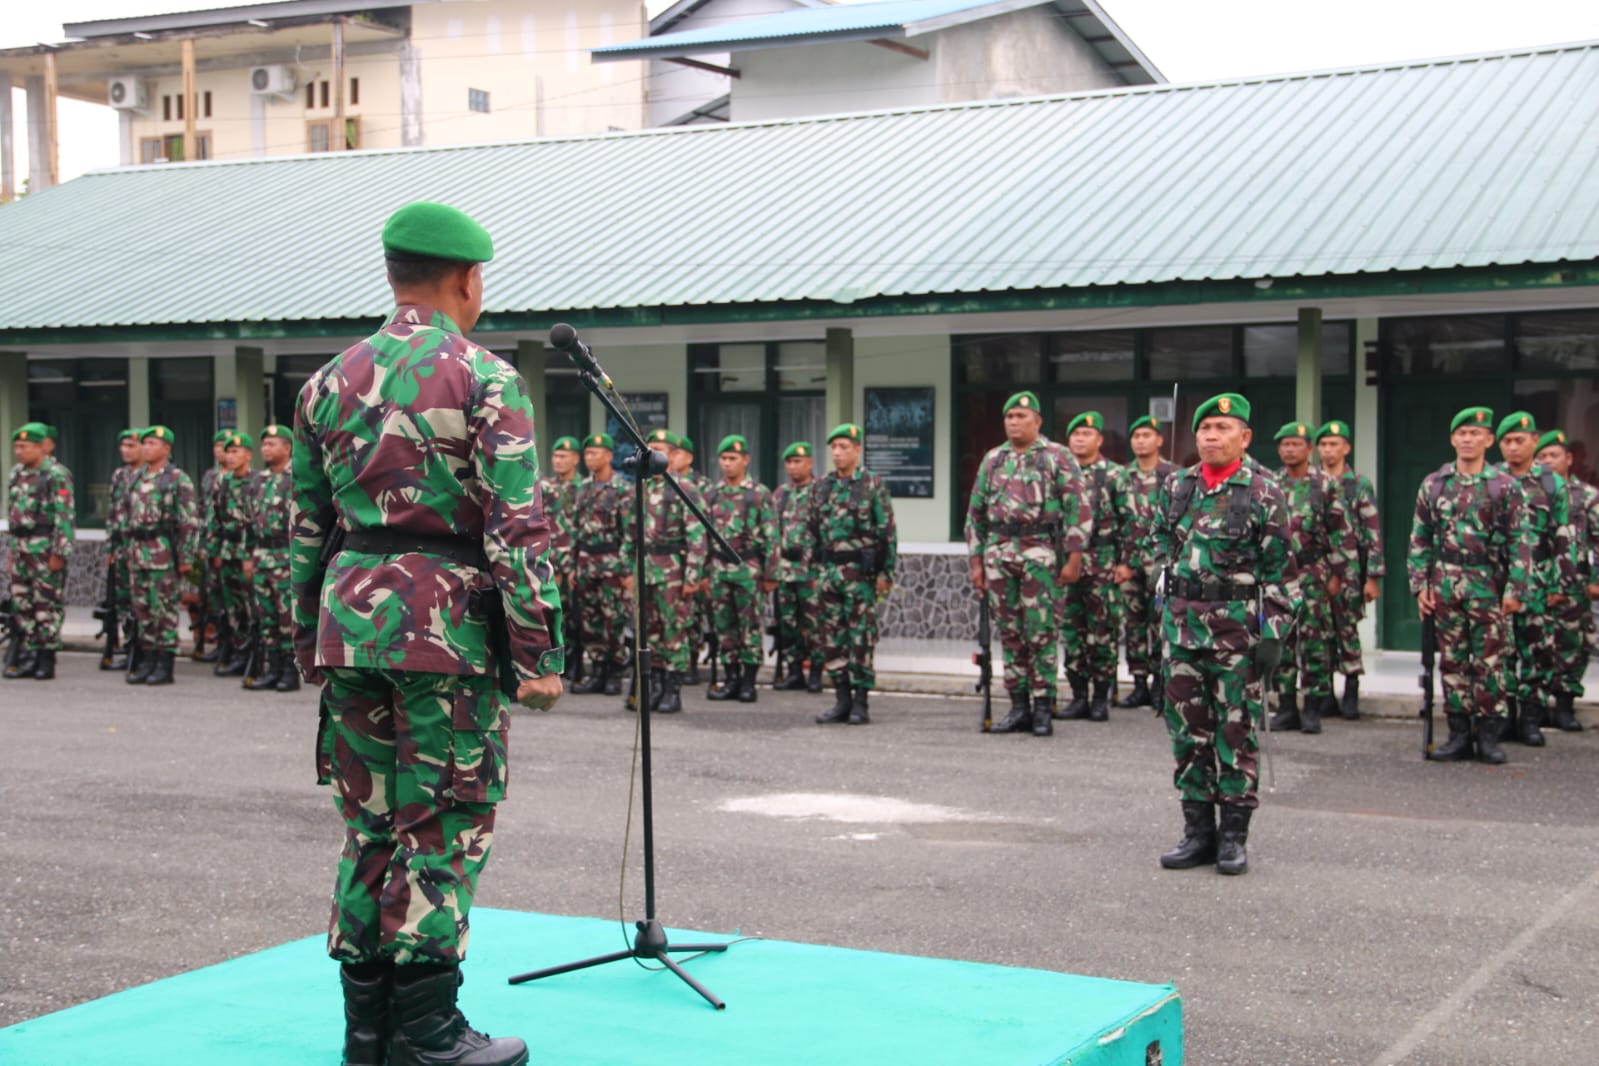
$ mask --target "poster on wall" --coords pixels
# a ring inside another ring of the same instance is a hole
[[[894,497],[929,498],[933,496],[934,426],[934,387],[909,388],[865,388],[865,463],[870,470],[882,478]]]
[[[669,394],[664,392],[636,393],[624,393],[620,394],[636,422],[646,437],[654,430],[668,427],[669,417]],[[605,432],[617,442],[613,460],[619,468],[623,460],[633,455],[634,447],[629,439],[625,438],[614,415],[607,411]]]

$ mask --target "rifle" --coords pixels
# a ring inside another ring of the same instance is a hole
[[[21,650],[20,627],[16,614],[14,602],[9,596],[0,601],[0,611],[5,617],[5,627],[0,642],[7,644],[4,660],[4,668],[9,671],[15,671],[20,663]]]
[[[107,583],[104,598],[94,609],[93,617],[101,623],[101,631],[95,635],[104,638],[104,642],[101,661],[101,669],[110,669],[117,645],[119,630],[116,608],[117,589],[116,580],[116,566],[112,565],[107,568]]]
[[[775,657],[775,669],[774,684],[783,680],[785,669],[786,648],[781,619],[781,581],[772,593],[772,613],[773,621],[766,631],[774,637],[774,644],[772,653]]]
[[[206,640],[210,622],[209,595],[210,561],[208,557],[201,555],[197,582],[198,587],[196,623],[193,628],[195,645],[191,658],[201,662],[206,653]]]
[[[1257,663],[1257,671],[1263,692],[1261,720],[1256,730],[1267,771],[1268,791],[1275,791],[1275,771],[1270,749],[1270,718],[1276,715],[1278,694],[1273,676],[1277,664],[1273,663],[1270,669],[1263,669]],[[1264,602],[1264,586],[1257,582],[1256,588],[1258,640],[1264,641],[1266,637]]]
[[[707,608],[702,611],[702,619],[704,626],[702,637],[705,646],[706,660],[709,666],[710,674],[709,684],[712,689],[718,686],[719,638],[714,628],[714,619],[711,610]]]
[[[260,627],[258,623],[251,627],[248,639],[249,653],[245,665],[241,683],[243,687],[247,688],[259,678],[265,666],[265,654],[260,636]]]
[[[317,733],[314,745],[314,760],[316,771],[316,785],[328,785],[331,781],[333,771],[330,738],[332,716],[328,702],[328,687],[325,683],[320,686]],[[347,534],[331,506],[322,517],[324,536],[313,577],[319,601],[321,587],[325,580],[327,568],[342,549]]]
[[[585,678],[585,669],[582,642],[581,616],[582,610],[582,599],[579,593],[580,583],[578,577],[574,571],[570,583],[570,609],[564,613],[564,621],[566,649],[566,679],[573,684],[582,682]]]
[[[1422,621],[1421,658],[1423,671],[1418,680],[1423,692],[1423,701],[1419,716],[1424,721],[1423,738],[1423,760],[1430,759],[1434,743],[1434,681],[1437,646],[1436,625],[1434,617],[1428,614]]]
[[[972,656],[972,660],[979,670],[979,679],[974,688],[983,694],[983,708],[980,732],[989,733],[992,725],[992,694],[991,609],[987,593],[984,589],[979,594],[980,600],[978,626],[976,638],[977,650]]]

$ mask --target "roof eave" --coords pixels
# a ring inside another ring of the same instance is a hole
[[[590,50],[592,62],[630,61],[659,58],[672,58],[711,54],[723,54],[791,47],[810,44],[904,38],[907,32],[902,24],[885,26],[732,41],[726,40],[654,45],[643,43],[636,45],[619,45]]]

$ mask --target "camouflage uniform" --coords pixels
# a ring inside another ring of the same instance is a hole
[[[645,580],[649,597],[645,632],[657,664],[677,675],[687,672],[693,649],[694,600],[682,594],[682,585],[699,583],[706,569],[706,532],[690,511],[683,497],[662,478],[651,478],[645,488]],[[703,506],[703,500],[693,485],[678,482],[694,503]]]
[[[129,562],[129,496],[143,466],[123,464],[111,473],[108,486],[108,511],[106,525],[110,583],[114,593],[111,599],[111,606],[122,630],[117,639],[124,646],[131,646],[134,641],[134,623]]]
[[[1510,618],[1512,645],[1505,663],[1504,693],[1519,703],[1522,715],[1536,724],[1546,708],[1549,697],[1557,691],[1561,671],[1554,628],[1555,620],[1548,598],[1578,584],[1578,559],[1570,512],[1571,495],[1565,479],[1536,464],[1519,476],[1502,463],[1498,469],[1517,482],[1526,501],[1526,515],[1532,536],[1532,567],[1523,611]],[[1523,728],[1523,740],[1530,730]]]
[[[1153,610],[1159,570],[1151,549],[1151,534],[1155,517],[1154,500],[1165,480],[1180,468],[1170,461],[1159,459],[1151,470],[1145,472],[1136,461],[1124,465],[1112,489],[1112,501],[1121,534],[1116,562],[1132,570],[1132,577],[1117,587],[1123,611],[1127,666],[1134,678],[1161,676],[1160,620]]]
[[[1073,687],[1074,706],[1085,696],[1084,687],[1093,682],[1095,706],[1108,700],[1115,681],[1121,618],[1120,592],[1114,580],[1114,567],[1119,558],[1121,534],[1112,495],[1122,467],[1104,458],[1081,468],[1092,511],[1092,533],[1080,580],[1061,591],[1061,627],[1066,671]],[[1067,712],[1072,717],[1086,716],[1086,706]]]
[[[1583,679],[1588,665],[1595,631],[1594,604],[1587,597],[1587,585],[1599,582],[1596,557],[1599,552],[1599,489],[1574,477],[1565,479],[1569,497],[1568,508],[1576,557],[1575,582],[1562,588],[1567,597],[1566,601],[1552,609],[1557,667],[1554,689],[1565,702],[1584,695]]]
[[[263,652],[283,656],[293,654],[292,582],[290,540],[293,523],[294,479],[292,468],[287,467],[281,472],[264,471],[254,479],[256,489],[251,508],[252,533],[249,541],[256,570],[251,580],[257,636]]]
[[[59,651],[67,568],[52,572],[47,563],[52,554],[68,560],[72,552],[75,538],[73,494],[69,473],[63,478],[64,468],[45,456],[37,466],[31,469],[19,463],[12,468],[9,485],[10,595],[17,623],[19,648],[32,652]]]
[[[1351,561],[1348,580],[1340,596],[1331,601],[1335,638],[1330,650],[1334,670],[1348,677],[1363,675],[1363,656],[1358,627],[1365,611],[1364,584],[1367,579],[1382,579],[1387,575],[1381,535],[1381,527],[1374,489],[1369,479],[1347,467],[1337,480],[1348,518],[1354,529],[1356,541],[1356,555]]]
[[[983,458],[970,495],[964,533],[969,555],[982,563],[985,579],[995,607],[1003,652],[1004,685],[1013,698],[1045,702],[1052,711],[1058,679],[1057,648],[1060,637],[1059,574],[1070,553],[1088,550],[1092,517],[1085,480],[1074,456],[1041,436],[1020,453],[1008,442],[990,450]]]
[[[226,471],[222,466],[214,465],[204,471],[197,490],[196,501],[200,532],[196,539],[194,563],[197,600],[191,619],[191,630],[200,625],[214,627],[217,641],[232,634],[225,634],[225,612],[223,608],[222,572],[211,565],[211,559],[216,557],[216,547],[205,537],[205,529],[210,525],[219,484]],[[214,645],[208,659],[219,656],[223,649]],[[197,615],[201,604],[205,607],[206,616],[202,619]],[[222,439],[223,430],[216,439]]]
[[[306,677],[324,676],[325,731],[318,749],[319,771],[333,780],[347,831],[332,901],[328,954],[345,962],[457,963],[466,951],[469,911],[492,840],[496,806],[506,789],[507,702],[494,674],[509,666],[517,683],[561,670],[561,651],[551,643],[561,612],[547,556],[550,533],[538,490],[533,415],[514,368],[467,340],[449,316],[427,307],[402,304],[375,335],[349,349],[312,376],[298,396],[295,421],[295,523],[292,553],[296,655]],[[502,598],[509,665],[490,652],[488,600],[496,590]],[[319,555],[337,526],[347,539],[322,572]]]
[[[1333,623],[1327,588],[1328,580],[1336,576],[1347,586],[1350,580],[1350,561],[1358,556],[1358,541],[1337,481],[1312,465],[1301,479],[1290,477],[1286,470],[1277,472],[1277,483],[1286,500],[1290,521],[1290,554],[1293,562],[1288,592],[1299,608],[1296,623],[1284,637],[1281,663],[1275,679],[1277,690],[1287,699],[1296,695],[1296,678],[1304,684],[1306,727],[1313,733],[1319,707],[1333,697],[1332,663]]]
[[[194,563],[198,550],[199,519],[193,483],[188,475],[168,461],[158,472],[145,466],[134,482],[129,496],[128,513],[131,591],[138,634],[138,647],[145,652],[176,653],[178,643],[179,565]]]
[[[732,679],[747,671],[751,682],[763,659],[762,622],[765,613],[758,582],[777,580],[777,521],[770,491],[748,474],[736,486],[721,480],[706,496],[707,513],[718,532],[725,538],[742,561],[733,565],[713,555],[710,568],[713,579],[711,602],[714,628],[720,639],[720,656]]]
[[[814,477],[805,487],[786,482],[772,493],[777,525],[777,607],[775,621],[789,674],[797,674],[799,664],[809,660],[813,674],[819,674],[823,657],[820,623],[820,604],[814,590],[817,572],[808,523],[812,498],[817,483]]]
[[[813,557],[818,560],[818,589],[827,674],[836,686],[844,685],[866,693],[875,687],[873,653],[877,640],[877,603],[874,582],[880,575],[892,581],[897,567],[897,534],[890,492],[880,478],[859,465],[848,479],[834,470],[817,480],[810,516]]]
[[[576,475],[564,481],[551,474],[539,479],[546,514],[551,526],[550,561],[557,576],[576,573],[574,542],[577,498],[584,479]]]
[[[581,644],[594,666],[618,670],[625,665],[624,631],[632,622],[632,603],[622,584],[632,573],[633,504],[630,484],[615,472],[608,481],[585,479],[576,495],[573,535],[577,561],[576,598],[581,604]]]
[[[258,473],[248,468],[242,476],[226,471],[216,479],[201,536],[209,554],[206,566],[216,573],[215,589],[220,593],[219,599],[210,601],[211,617],[218,619],[221,631],[230,637],[235,649],[244,649],[252,638],[254,597],[251,578],[244,574],[242,563],[253,555],[254,518],[253,507],[258,488]]]

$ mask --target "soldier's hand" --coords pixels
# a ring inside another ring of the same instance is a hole
[[[1586,595],[1589,600],[1599,600],[1599,584],[1589,584],[1586,589]]]
[[[1548,606],[1561,606],[1568,602],[1569,598],[1563,594],[1551,594],[1547,599]]]
[[[1513,615],[1523,612],[1523,605],[1521,601],[1513,596],[1506,595],[1502,601],[1502,610],[1507,615]]]
[[[551,674],[522,682],[517,689],[517,700],[520,704],[533,710],[546,711],[552,708],[565,690],[560,674]]]
[[[1422,617],[1427,617],[1431,616],[1436,606],[1436,595],[1431,589],[1422,589],[1416,596],[1419,612]]]
[[[876,581],[876,591],[879,598],[885,597],[890,593],[893,583],[886,575],[879,575]]]
[[[222,566],[222,560],[219,557],[211,559],[210,564],[213,570],[220,570]]]
[[[187,576],[191,575],[194,571],[194,566],[189,563],[181,563],[178,568],[180,575]]]
[[[973,586],[980,592],[987,591],[986,573],[980,559],[972,559],[970,565],[970,573]]]
[[[1328,577],[1327,581],[1326,590],[1328,596],[1333,597],[1339,596],[1343,590],[1343,579],[1335,575]]]
[[[768,594],[776,590],[777,584],[776,580],[762,580],[760,583],[761,591]]]
[[[634,577],[630,574],[621,578],[621,587],[625,594],[630,594],[633,592]]]
[[[1363,598],[1366,603],[1371,603],[1376,601],[1380,595],[1380,588],[1376,579],[1372,578],[1367,578],[1363,587]]]
[[[1121,584],[1131,581],[1134,576],[1134,570],[1130,567],[1124,564],[1118,564],[1114,567],[1113,574],[1114,583]]]
[[[242,562],[242,571],[246,577],[253,577],[256,569],[255,562],[248,559]]]
[[[1080,553],[1073,553],[1070,557],[1060,573],[1059,578],[1063,584],[1072,585],[1080,580],[1082,573],[1082,558]]]
[[[65,568],[66,563],[64,557],[53,553],[48,556],[47,563],[47,567],[51,573],[58,572]]]

